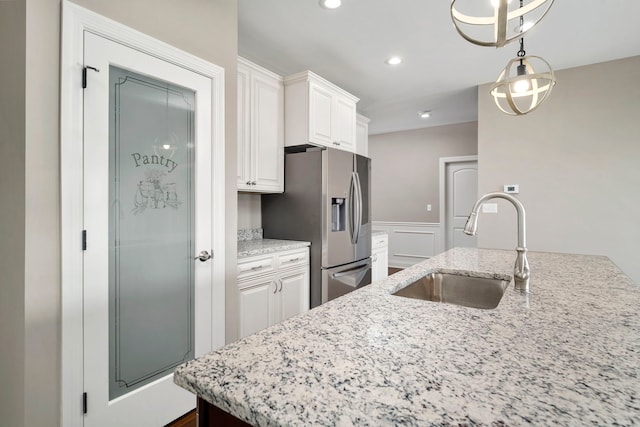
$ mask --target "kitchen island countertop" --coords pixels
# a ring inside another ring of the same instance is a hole
[[[532,293],[526,296],[516,292],[511,284],[495,310],[483,310],[394,296],[390,294],[428,273],[454,271],[473,276],[511,278],[515,251],[456,248],[269,328],[176,368],[174,382],[235,417],[257,426],[514,425],[640,425],[640,289],[606,257],[534,252],[529,253]]]

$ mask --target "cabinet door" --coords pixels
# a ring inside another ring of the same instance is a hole
[[[371,269],[372,275],[372,282],[375,282],[381,279],[380,274],[380,262],[378,254],[375,250],[374,251],[373,249],[371,259],[372,257],[372,265]]]
[[[240,337],[245,337],[269,326],[273,323],[273,303],[272,294],[277,289],[276,284],[272,277],[259,279],[243,284],[240,290]]]
[[[379,267],[379,275],[380,279],[384,279],[384,278],[388,277],[388,247],[385,247],[384,249],[380,251],[377,255]]]
[[[372,252],[372,282],[384,279],[388,276],[388,252],[386,248],[382,249],[377,249]]]
[[[282,273],[279,280],[280,284],[279,293],[279,305],[277,309],[276,317],[277,321],[282,321],[309,310],[309,266],[302,269],[297,269],[287,273]]]
[[[252,178],[250,173],[251,165],[250,128],[250,73],[249,69],[238,63],[237,86],[237,180],[238,190],[252,190],[251,183]]]
[[[334,115],[335,132],[334,141],[340,149],[347,151],[354,152],[356,145],[356,106],[354,101],[339,96],[335,97]]]
[[[310,83],[309,130],[309,141],[321,145],[332,147],[334,140],[332,136],[332,122],[333,94],[329,91],[318,85]]]
[[[355,153],[364,156],[368,156],[368,123],[367,119],[363,116],[357,114],[356,129],[356,148]]]
[[[284,148],[283,127],[284,123],[283,92],[282,83],[278,80],[254,71],[251,78],[251,138],[253,181],[253,190],[280,192],[284,191]]]

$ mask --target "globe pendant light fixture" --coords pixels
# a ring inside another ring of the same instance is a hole
[[[521,37],[545,16],[554,0],[528,0],[521,3],[520,7],[510,9],[511,0],[452,0],[450,8],[451,18],[458,33],[466,40],[477,45],[484,46],[501,47]],[[522,19],[527,14],[527,22],[518,26],[518,21]]]
[[[520,38],[520,48],[515,59],[510,60],[500,74],[497,80],[492,86],[490,91],[498,108],[503,112],[510,115],[523,115],[532,111],[548,98],[555,83],[555,77],[549,62],[538,56],[527,56],[524,47],[524,38]],[[543,68],[544,72],[535,72],[534,65],[539,69]],[[523,26],[523,18],[521,17],[519,26]]]

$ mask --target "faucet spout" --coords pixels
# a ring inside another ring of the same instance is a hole
[[[484,194],[474,205],[468,219],[463,231],[469,235],[475,235],[477,228],[477,215],[482,204],[491,199],[500,198],[507,200],[514,206],[517,212],[518,231],[517,254],[514,270],[514,279],[515,289],[521,292],[526,293],[530,292],[529,286],[530,270],[526,254],[527,250],[526,245],[526,226],[525,209],[521,202],[510,194],[498,192]]]

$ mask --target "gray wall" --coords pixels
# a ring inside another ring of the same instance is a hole
[[[372,159],[372,212],[374,221],[422,222],[439,223],[439,159],[443,157],[464,156],[477,154],[477,122],[465,123],[383,134],[369,135],[369,155]],[[427,203],[432,205],[431,213],[427,211]]]
[[[0,401],[0,424],[15,426],[58,426],[60,414],[60,229],[59,112],[60,0],[13,0],[6,2],[0,1],[0,44],[2,99],[0,103],[0,133],[5,161],[0,169],[0,188],[3,200],[0,204],[0,220],[2,235],[0,242],[0,265],[2,273],[0,293],[0,370],[4,392]],[[237,0],[187,0],[179,2],[171,0],[75,0],[79,4],[223,67],[226,73],[226,236],[226,259],[227,307],[237,307],[236,275],[236,84],[237,50]],[[237,312],[233,309],[227,311],[227,342],[237,338]]]
[[[509,117],[498,111],[488,93],[489,85],[479,86],[479,193],[501,190],[503,184],[520,184],[519,198],[527,209],[528,245],[531,250],[607,255],[638,284],[640,284],[640,228],[637,223],[640,216],[640,87],[640,56],[625,59],[558,71],[557,84],[548,100],[537,110],[523,117]],[[483,214],[479,220],[478,242],[481,247],[514,248],[516,232],[515,217],[512,207],[500,202],[498,214]]]
[[[25,220],[25,98],[26,9],[24,0],[0,3],[0,94],[0,147],[4,161],[0,169],[0,377],[3,391],[0,400],[0,424],[10,426],[24,426],[24,365],[24,348],[25,338],[24,329],[25,309],[24,304]]]

